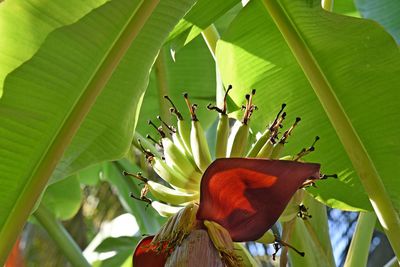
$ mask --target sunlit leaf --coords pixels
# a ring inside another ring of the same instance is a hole
[[[108,0],[91,0],[83,1],[77,0],[65,1],[57,0],[53,1],[45,0],[38,1],[34,0],[15,0],[13,1],[6,1],[0,5],[0,34],[1,38],[0,47],[0,97],[3,90],[3,83],[7,74],[27,60],[36,52],[49,33],[55,29],[65,25],[71,24],[79,19],[95,8],[104,4]]]
[[[0,156],[2,160],[0,164],[0,185],[2,192],[0,199],[0,261],[5,255],[21,229],[32,208],[45,186],[56,165],[63,156],[54,176],[60,178],[89,165],[108,159],[120,158],[128,151],[144,91],[148,82],[149,71],[161,45],[177,22],[193,4],[193,0],[171,1],[122,1],[110,1],[110,2],[91,12],[76,23],[59,29],[50,34],[36,54],[28,61],[7,76],[4,85],[4,93],[0,101]],[[124,54],[124,48],[128,49],[117,68],[118,61]],[[70,142],[77,131],[75,138]]]
[[[317,184],[318,188],[310,191],[322,201],[333,207],[348,209],[372,209],[368,199],[337,136],[307,79],[277,28],[263,5],[257,1],[251,1],[235,19],[218,45],[217,51],[218,63],[225,84],[233,84],[232,97],[238,104],[252,87],[258,90],[253,102],[260,108],[254,115],[251,126],[258,131],[263,130],[266,124],[272,120],[282,103],[288,103],[286,127],[299,115],[303,120],[290,138],[286,148],[295,155],[304,147],[308,147],[316,135],[322,137],[315,150],[306,160],[320,162],[324,173],[340,173],[339,180],[328,180]],[[280,4],[301,36],[305,40],[312,55],[329,82],[384,182],[396,206],[400,207],[398,176],[400,172],[396,166],[400,159],[400,141],[397,137],[399,133],[400,112],[398,112],[400,77],[400,57],[398,47],[391,37],[381,27],[370,21],[358,19],[327,12],[322,9],[319,1],[281,0]]]
[[[186,37],[184,42],[189,42],[198,35],[201,31],[205,29],[217,19],[224,14],[230,9],[240,2],[239,0],[227,0],[223,1],[203,0],[199,0],[193,7],[185,16],[176,26],[169,36],[168,40],[175,38],[182,33]]]

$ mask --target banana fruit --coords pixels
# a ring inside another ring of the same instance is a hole
[[[206,138],[205,133],[196,115],[195,110],[197,107],[197,105],[191,105],[188,98],[188,94],[186,92],[184,95],[185,100],[190,112],[192,121],[190,136],[190,144],[193,157],[195,162],[200,170],[204,172],[211,163],[212,161],[210,152]]]
[[[219,113],[219,117],[216,134],[216,146],[215,148],[216,158],[225,158],[227,153],[226,150],[227,150],[227,146],[228,138],[230,130],[229,122],[229,118],[227,114],[227,98],[229,91],[233,88],[230,84],[225,93],[222,109],[217,107],[210,104],[206,107],[210,110],[214,110],[218,112]]]
[[[132,174],[124,171],[123,174],[126,176],[131,176],[143,182],[148,187],[148,191],[157,199],[163,202],[168,203],[172,205],[180,205],[191,201],[198,200],[199,196],[198,192],[189,193],[180,191],[173,189],[161,184],[148,179],[142,176],[141,173],[136,174]]]
[[[260,151],[270,138],[274,138],[274,136],[277,132],[280,127],[282,122],[286,115],[286,113],[282,113],[284,109],[286,106],[286,104],[282,104],[281,108],[276,117],[273,123],[268,127],[267,128],[256,142],[252,147],[246,156],[247,157],[257,157],[259,153],[264,154],[265,152],[261,153]]]
[[[169,216],[181,210],[183,206],[200,201],[200,185],[203,174],[213,160],[203,129],[196,114],[197,105],[190,102],[186,92],[183,96],[191,117],[190,123],[182,115],[169,97],[164,97],[171,105],[170,112],[177,117],[177,127],[170,126],[159,116],[157,117],[164,127],[157,126],[152,121],[148,121],[156,130],[160,136],[160,140],[149,137],[157,146],[152,146],[149,142],[145,145],[152,150],[145,149],[139,139],[138,143],[145,155],[148,162],[154,170],[168,185],[149,180],[139,175],[131,175],[146,183],[140,199],[150,204],[163,216]],[[237,120],[231,129],[227,109],[227,96],[233,86],[229,86],[226,90],[222,107],[217,107],[210,104],[206,108],[219,112],[219,116],[216,134],[216,141],[215,154],[216,158],[233,157],[251,157],[277,159],[281,158],[286,141],[301,119],[297,118],[293,125],[280,136],[280,129],[283,128],[282,123],[286,119],[285,104],[282,105],[273,122],[265,130],[247,152],[248,142],[250,134],[250,119],[253,113],[257,108],[253,103],[253,98],[256,92],[254,89],[245,96],[246,102],[243,107],[244,113],[242,120]],[[291,159],[297,161],[312,151],[317,138],[311,147],[303,150],[294,157],[286,156],[285,159]],[[217,232],[221,234],[221,226],[208,222],[210,232],[217,236]],[[282,216],[282,221],[293,217],[295,210],[289,207]],[[148,190],[158,201],[152,201],[145,196]],[[262,239],[270,241],[271,235],[267,233]],[[214,240],[217,244],[223,235],[218,237]]]
[[[253,96],[255,95],[256,91],[254,88],[251,93],[246,95],[246,104],[244,107],[245,110],[242,122],[236,121],[233,127],[230,135],[228,141],[228,146],[227,157],[243,157],[247,148],[250,128],[249,127],[250,118],[256,107],[252,102]]]
[[[151,205],[162,217],[170,217],[174,215],[178,212],[184,208],[185,207],[179,206],[180,207],[173,206],[159,202],[160,201],[153,201],[152,200]]]

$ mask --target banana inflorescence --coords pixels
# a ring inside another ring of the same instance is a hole
[[[155,172],[166,184],[159,180],[152,180],[145,178],[140,174],[130,174],[143,182],[145,189],[140,197],[135,197],[149,203],[163,216],[169,216],[181,210],[183,205],[191,202],[198,203],[201,178],[204,172],[213,160],[205,134],[196,113],[197,105],[190,102],[188,93],[184,93],[183,97],[189,111],[190,120],[185,118],[175,105],[170,97],[163,96],[171,104],[170,112],[177,118],[177,127],[168,124],[158,115],[159,125],[149,119],[149,123],[155,130],[161,139],[157,140],[147,135],[154,145],[146,141],[147,147],[143,147],[141,139],[137,141],[148,162]],[[297,161],[314,150],[315,141],[319,140],[318,136],[310,147],[302,149],[296,156],[282,156],[286,142],[301,119],[297,117],[292,126],[281,134],[282,124],[286,117],[285,104],[282,105],[274,120],[250,147],[248,143],[250,133],[250,120],[253,113],[257,108],[253,103],[253,99],[256,93],[255,89],[251,90],[250,94],[245,95],[245,102],[242,107],[243,113],[242,119],[238,120],[228,117],[227,102],[228,94],[233,86],[229,86],[226,91],[222,108],[210,104],[206,107],[210,110],[217,111],[219,115],[216,136],[215,158],[234,157],[246,157],[293,160]],[[282,217],[292,218],[301,204],[302,198],[292,201]],[[153,201],[145,195],[148,191],[157,201]],[[309,180],[304,186],[314,185],[313,180]]]
[[[152,141],[153,145],[149,141],[135,140],[136,147],[139,147],[144,154],[148,163],[159,177],[151,179],[144,177],[141,173],[133,174],[124,171],[124,175],[132,176],[144,184],[140,196],[131,195],[134,198],[145,202],[153,207],[161,216],[168,217],[168,221],[161,229],[152,242],[172,249],[180,244],[185,237],[194,229],[199,226],[196,217],[200,194],[200,184],[204,172],[212,162],[213,158],[240,157],[278,159],[301,161],[304,156],[315,150],[315,143],[319,140],[318,136],[309,148],[303,148],[298,154],[283,156],[285,145],[301,118],[296,118],[293,124],[286,130],[281,133],[286,115],[284,111],[286,104],[282,105],[272,123],[268,125],[263,133],[259,133],[254,144],[248,144],[249,137],[253,134],[250,130],[250,120],[253,113],[257,108],[253,103],[253,99],[256,93],[255,89],[245,96],[242,120],[237,120],[228,116],[227,103],[228,94],[233,86],[229,86],[226,91],[222,108],[210,104],[206,107],[210,110],[217,111],[219,115],[216,136],[215,156],[212,157],[205,133],[196,114],[197,105],[190,102],[188,93],[182,94],[189,111],[190,119],[186,119],[174,104],[171,98],[165,95],[165,99],[171,104],[170,112],[176,116],[177,122],[177,127],[171,126],[158,116],[158,125],[152,121],[148,122],[156,131],[159,136],[159,140],[147,135],[148,139]],[[226,229],[217,223],[210,221],[203,221],[203,228],[205,227],[216,249],[227,266],[240,266],[241,260],[236,257],[232,241]],[[300,189],[293,197],[280,218],[280,222],[287,222],[299,217],[303,219],[311,218],[306,207],[302,205],[304,190]],[[269,230],[257,241],[264,243],[277,243],[287,245],[277,237],[275,232]],[[302,187],[314,186],[316,177],[306,180]],[[322,179],[328,177],[323,175]]]

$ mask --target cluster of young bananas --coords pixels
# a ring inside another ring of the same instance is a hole
[[[154,208],[161,216],[168,217],[175,214],[190,202],[198,203],[201,178],[204,172],[213,161],[204,131],[196,115],[197,105],[190,103],[188,94],[184,92],[183,96],[190,113],[191,121],[186,120],[168,96],[164,97],[171,105],[170,111],[177,117],[177,124],[176,128],[164,122],[160,116],[157,117],[168,132],[164,131],[162,126],[157,126],[154,122],[148,121],[157,131],[162,140],[158,141],[148,135],[147,137],[153,141],[156,146],[144,148],[141,139],[137,141],[154,171],[169,185],[162,184],[144,177],[140,174],[124,174],[133,176],[143,182],[144,186],[139,197],[131,196],[146,202]],[[219,112],[219,117],[216,136],[215,158],[234,157],[247,157],[258,158],[299,160],[305,155],[314,150],[314,145],[318,138],[314,142],[308,149],[304,149],[295,156],[281,158],[284,146],[296,125],[300,122],[300,118],[296,118],[292,126],[281,134],[282,123],[286,117],[284,110],[286,104],[282,105],[274,120],[259,137],[247,152],[250,130],[249,126],[252,113],[257,109],[253,102],[253,98],[256,93],[255,89],[245,96],[246,102],[242,107],[244,114],[242,120],[236,120],[231,128],[232,119],[227,116],[227,96],[232,87],[230,85],[226,91],[222,108],[210,105],[206,108]],[[285,221],[291,219],[299,213],[299,204],[297,200],[292,209],[288,208],[282,216]],[[149,191],[156,200],[152,200],[146,196]],[[156,147],[163,151],[163,154],[154,152]]]

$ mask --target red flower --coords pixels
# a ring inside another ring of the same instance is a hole
[[[197,219],[215,221],[228,230],[233,240],[238,242],[258,240],[278,219],[293,195],[302,185],[309,178],[319,179],[320,164],[304,163],[291,161],[237,158],[215,160],[204,173],[201,184],[200,205],[197,215]]]
[[[215,222],[227,230],[233,241],[254,241],[261,237],[278,219],[293,195],[308,180],[314,180],[320,177],[320,165],[312,163],[302,163],[293,161],[239,158],[216,159],[207,169],[202,178],[200,192],[200,202],[196,217],[201,222],[205,220]],[[158,247],[151,244],[150,238],[145,238],[138,246],[134,255],[134,266],[164,266],[168,255],[164,245]]]

